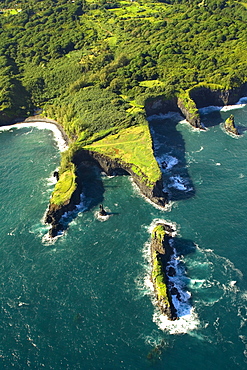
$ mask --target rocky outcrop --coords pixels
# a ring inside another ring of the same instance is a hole
[[[239,135],[239,133],[235,125],[234,115],[233,117],[232,113],[229,118],[227,118],[224,124],[225,129],[230,133],[231,133],[235,135]]]
[[[189,101],[189,106],[186,105],[184,99],[178,98],[177,103],[179,109],[182,114],[191,125],[196,128],[202,128],[200,120],[200,117],[198,109],[195,103],[192,98]]]
[[[77,206],[80,202],[80,197],[82,190],[82,182],[80,178],[79,173],[76,178],[76,189],[72,195],[69,201],[65,203],[62,205],[58,205],[50,203],[49,206],[48,210],[45,216],[45,223],[50,224],[51,224],[51,229],[50,227],[49,234],[51,238],[55,237],[65,230],[65,225],[61,222],[62,218],[62,217],[66,212],[70,212],[76,209],[76,204]]]
[[[176,272],[167,270],[168,264],[170,261],[173,254],[173,249],[170,245],[169,240],[171,239],[173,230],[170,225],[162,224],[157,224],[152,233],[151,248],[152,270],[151,279],[153,283],[155,295],[157,300],[157,304],[162,314],[166,315],[170,320],[174,320],[178,318],[176,309],[172,301],[172,293],[175,294],[177,293],[171,290],[176,288],[170,286],[169,280],[169,276],[173,276]]]

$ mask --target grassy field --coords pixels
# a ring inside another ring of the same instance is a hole
[[[76,188],[76,178],[74,165],[71,165],[71,168],[70,168],[61,175],[59,181],[58,181],[52,194],[52,199],[51,197],[50,203],[53,204],[58,205],[58,206],[66,204],[70,199],[72,195]]]
[[[160,179],[161,173],[157,163],[153,155],[152,143],[149,130],[148,125],[141,125],[121,130],[118,134],[110,135],[105,138],[83,148],[90,150],[106,155],[111,158],[116,159],[131,166],[132,171],[143,178],[144,182],[149,186],[153,186],[156,181]]]
[[[153,254],[153,262],[152,279],[156,289],[158,298],[160,300],[162,300],[163,304],[164,304],[169,307],[170,305],[168,298],[167,291],[167,287],[164,279],[164,275],[161,261],[158,257],[158,252],[155,251]]]

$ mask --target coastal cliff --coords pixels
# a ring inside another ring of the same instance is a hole
[[[143,195],[159,206],[164,207],[168,201],[167,194],[163,192],[162,174],[153,155],[152,139],[147,125],[140,125],[121,130],[116,134],[109,135],[102,139],[85,146],[76,152],[72,160],[75,165],[75,169],[83,163],[94,164],[101,168],[107,175],[128,174],[132,176],[134,182],[139,188]],[[223,105],[236,103],[239,99],[247,93],[247,83],[238,88],[230,90],[225,90],[218,88],[210,88],[203,86],[196,86],[177,97],[167,100],[162,96],[147,99],[145,106],[147,116],[172,111],[180,112],[195,128],[202,128],[198,109],[205,106],[214,105]],[[51,201],[46,217],[45,221],[53,226],[49,232],[52,237],[61,231],[63,227],[60,221],[63,214],[69,211],[73,211],[80,202],[80,194],[82,190],[82,181],[77,173],[75,182],[76,186],[70,196],[66,198],[64,202],[57,204]]]
[[[147,162],[147,166],[157,166],[151,173],[152,174],[142,172],[141,167],[138,167],[131,162],[124,161],[118,158],[112,158],[108,155],[91,150],[81,149],[76,152],[72,159],[73,170],[68,170],[59,177],[59,181],[55,187],[45,219],[46,223],[51,224],[51,228],[49,233],[51,237],[55,237],[65,229],[61,221],[62,216],[67,212],[73,211],[80,202],[80,195],[82,191],[83,182],[78,169],[80,167],[97,166],[108,175],[131,175],[134,182],[139,188],[142,194],[154,203],[162,207],[164,207],[168,201],[167,196],[163,191],[162,176],[154,157],[153,159],[146,158]],[[152,153],[152,148],[149,149]],[[153,160],[153,163],[149,161]]]
[[[146,115],[149,116],[160,113],[165,114],[171,111],[180,112],[192,126],[198,128],[202,128],[200,117],[198,109],[209,106],[223,106],[236,104],[239,99],[247,94],[247,83],[245,83],[239,87],[228,89],[223,89],[221,86],[208,84],[204,86],[203,84],[197,85],[190,89],[185,91],[178,96],[171,99],[166,99],[162,96],[146,99],[145,106]]]
[[[75,175],[74,177],[73,188],[71,185],[71,192],[65,198],[65,199],[58,202],[55,201],[53,195],[51,198],[48,209],[45,216],[45,223],[52,225],[49,231],[50,237],[55,237],[64,231],[64,226],[61,221],[63,215],[67,212],[73,211],[80,202],[80,197],[82,190],[82,180],[77,172],[75,167],[74,169],[75,173],[71,175]],[[57,192],[56,187],[58,185],[60,185],[60,182],[63,182],[63,174],[58,181],[53,194]],[[66,191],[64,194],[68,193]]]
[[[161,177],[155,182],[151,186],[145,182],[145,174],[140,172],[139,176],[133,171],[130,164],[119,161],[115,159],[111,159],[111,158],[99,153],[91,151],[88,151],[88,153],[91,157],[95,159],[97,163],[104,172],[108,175],[128,174],[131,175],[134,182],[138,187],[143,195],[149,199],[154,203],[162,207],[164,207],[167,201],[164,193],[162,190],[163,186]],[[82,154],[85,155],[85,152]]]
[[[151,278],[154,288],[155,295],[157,300],[157,304],[162,314],[166,315],[170,320],[174,320],[178,318],[176,309],[172,301],[172,297],[169,285],[169,276],[167,270],[167,266],[173,254],[173,249],[170,245],[169,241],[170,241],[173,230],[170,225],[162,224],[158,223],[152,232],[151,249],[152,271]],[[170,271],[169,273],[171,274],[175,273]]]

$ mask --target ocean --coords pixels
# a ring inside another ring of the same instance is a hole
[[[47,237],[48,229],[43,220],[55,182],[53,172],[59,166],[60,151],[65,149],[62,139],[55,126],[42,124],[34,126],[25,124],[0,128],[1,210],[0,276],[1,282],[0,365],[1,369],[162,369],[245,369],[247,365],[247,318],[246,314],[247,292],[247,230],[246,226],[247,202],[246,198],[247,174],[247,107],[243,104],[222,109],[209,107],[200,111],[206,131],[195,130],[176,114],[152,117],[149,121],[156,158],[162,169],[165,189],[172,201],[165,211],[150,203],[144,198],[128,176],[107,177],[94,168],[85,171],[83,194],[77,211],[65,217],[68,227],[63,236],[53,240]],[[181,300],[176,302],[179,312],[179,320],[169,321],[156,309],[150,277],[150,261],[149,246],[151,229],[158,222],[166,221],[176,226],[177,234],[173,240],[177,255],[172,262],[177,272],[174,281],[181,294]],[[242,135],[235,138],[225,132],[222,123],[232,112]],[[103,203],[110,215],[104,219],[98,217],[99,203]]]

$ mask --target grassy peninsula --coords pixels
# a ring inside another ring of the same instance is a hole
[[[95,151],[113,159],[116,159],[120,162],[127,164],[134,173],[141,177],[146,185],[151,187],[160,179],[161,173],[158,165],[152,153],[152,143],[149,130],[147,123],[146,125],[141,125],[121,130],[116,135],[110,135],[103,139],[95,142],[90,145],[84,147],[84,149]]]
[[[199,115],[190,93],[198,86],[217,86],[224,90],[240,86],[247,81],[247,62],[246,58],[247,40],[246,28],[247,18],[247,3],[243,1],[209,0],[170,0],[162,1],[154,0],[124,1],[108,0],[41,0],[4,0],[0,10],[0,124],[11,122],[17,117],[25,117],[32,114],[35,108],[42,108],[43,115],[56,120],[61,124],[71,140],[71,147],[62,159],[60,175],[73,165],[73,153],[85,147],[113,156],[114,149],[133,165],[133,171],[144,173],[148,183],[157,177],[157,171],[149,168],[153,163],[151,143],[147,141],[145,157],[150,159],[143,162],[144,153],[141,141],[131,149],[131,145],[116,144],[116,135],[132,130],[135,137],[137,128],[145,125],[145,113],[144,106],[147,99],[162,96],[166,99],[177,97],[195,121]],[[65,178],[69,176],[60,176],[61,181]]]

